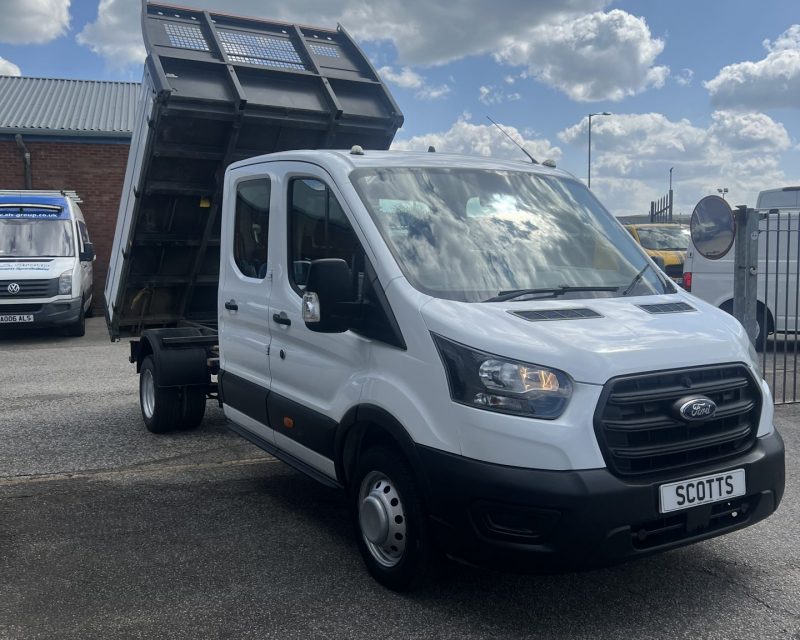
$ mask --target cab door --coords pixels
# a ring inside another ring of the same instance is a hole
[[[267,415],[267,399],[270,383],[269,351],[270,347],[270,329],[268,319],[268,308],[271,291],[271,259],[269,245],[273,188],[273,176],[256,165],[227,173],[222,215],[220,281],[218,296],[218,318],[220,349],[220,385],[226,417],[272,445],[274,440]]]
[[[308,163],[281,162],[281,210],[272,244],[274,276],[269,312],[272,339],[270,365],[272,377],[268,408],[277,447],[332,478],[336,478],[333,460],[335,431],[346,410],[358,403],[369,360],[371,341],[351,331],[333,334],[311,332],[302,320],[301,302],[309,265],[314,260],[322,258],[343,258],[357,277],[363,269],[363,247],[348,216],[344,201],[330,177],[324,170]]]

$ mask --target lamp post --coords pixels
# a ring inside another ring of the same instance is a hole
[[[724,201],[725,199],[725,194],[727,194],[729,190],[726,186],[725,188],[717,188],[717,192],[720,194],[723,199]]]
[[[674,167],[670,167],[669,172],[669,190],[672,191],[672,176]]]
[[[587,186],[590,190],[591,186],[591,133],[592,117],[597,116],[606,116],[613,115],[608,111],[604,112],[592,113],[588,114],[588,159],[587,182]]]

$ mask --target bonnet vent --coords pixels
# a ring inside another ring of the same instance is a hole
[[[571,308],[567,309],[551,309],[545,310],[509,312],[528,321],[544,321],[601,318],[602,315],[588,308]]]
[[[697,310],[687,303],[681,302],[676,303],[651,304],[641,305],[637,305],[641,309],[652,314],[664,314],[671,313],[692,312]]]

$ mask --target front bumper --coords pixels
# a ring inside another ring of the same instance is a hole
[[[785,485],[784,446],[778,431],[759,439],[749,453],[713,466],[649,480],[622,480],[605,469],[573,471],[548,471],[510,467],[477,461],[426,447],[418,448],[426,481],[433,533],[442,549],[450,556],[475,564],[505,569],[542,572],[580,569],[606,565],[690,544],[752,525],[774,513],[781,500]],[[744,467],[747,495],[670,514],[659,514],[658,487],[667,482],[692,478]]]
[[[42,303],[38,302],[24,302],[9,304],[0,304],[0,316],[33,316],[33,322],[24,322],[0,323],[0,331],[7,329],[21,329],[54,326],[61,326],[73,324],[78,321],[80,314],[81,298],[76,298]]]

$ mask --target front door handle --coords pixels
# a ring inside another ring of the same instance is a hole
[[[233,298],[231,300],[224,303],[224,305],[227,310],[234,311],[238,311],[238,305]]]
[[[286,312],[282,312],[273,314],[273,319],[277,324],[285,326],[291,326],[291,319],[287,316]]]

